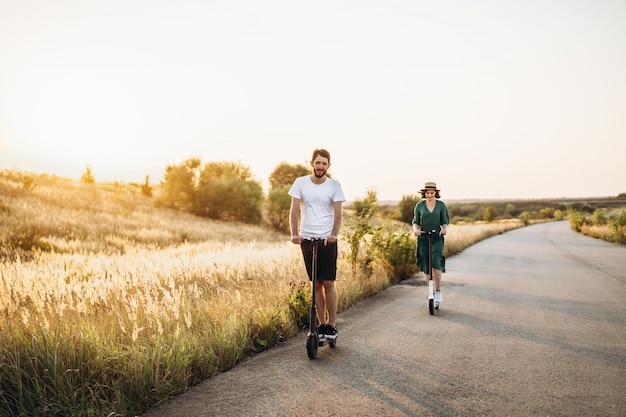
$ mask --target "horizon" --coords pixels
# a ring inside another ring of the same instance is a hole
[[[53,7],[40,0],[0,3],[0,168],[78,178],[89,164],[98,182],[128,182],[161,181],[166,167],[196,157],[206,161],[242,162],[267,189],[269,175],[280,162],[307,165],[314,148],[327,148],[332,156],[329,173],[341,183],[348,200],[363,198],[369,190],[376,190],[379,200],[395,200],[416,193],[428,180],[438,183],[443,197],[453,200],[576,198],[597,195],[614,197],[626,191],[626,123],[622,114],[626,104],[626,52],[626,3],[617,0],[541,1],[493,3],[487,0],[442,3],[361,1],[301,3],[273,0],[267,2],[182,0],[157,4],[143,0],[137,2],[60,0]]]
[[[626,195],[626,191],[613,195],[598,195],[578,196],[574,197],[570,196],[565,196],[557,197],[553,196],[539,197],[528,197],[520,198],[516,197],[506,198],[477,198],[473,197],[467,198],[452,198],[448,199],[443,196],[439,199],[448,203],[477,202],[487,202],[491,201],[495,202],[514,201],[530,201],[553,200],[557,201],[566,200],[571,200],[575,201],[586,200],[590,201],[597,200],[603,201],[616,199],[623,195]],[[42,176],[48,176],[77,182],[81,182],[80,175],[76,178],[60,175],[53,173],[25,171],[14,168],[12,169],[0,168],[0,171],[10,171],[14,170],[21,173]],[[94,174],[95,183],[104,185],[120,183],[126,185],[134,185],[139,186],[145,183],[145,176],[143,181],[102,180],[98,179]],[[378,199],[378,204],[397,204],[405,196],[410,196],[419,195],[419,191],[413,194],[406,194],[396,199]],[[366,194],[351,199],[347,199],[345,203],[348,204],[353,203],[355,199],[361,199],[366,197]],[[155,182],[151,179],[149,185],[159,187],[162,181]],[[268,188],[263,187],[264,194],[267,194]],[[626,202],[626,197],[622,202]]]

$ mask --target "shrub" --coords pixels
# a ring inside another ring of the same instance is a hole
[[[414,216],[414,210],[416,205],[422,198],[418,195],[404,195],[398,205],[398,212],[399,210],[398,220],[406,223],[411,224]]]
[[[289,283],[290,289],[290,297],[285,301],[291,314],[291,322],[297,324],[298,328],[303,328],[308,326],[310,320],[311,292],[311,286],[306,282],[302,281],[298,282],[293,281]]]
[[[376,229],[372,236],[371,243],[372,247],[377,259],[382,263],[392,283],[411,277],[417,272],[415,247],[416,247],[415,239],[411,236],[409,230],[405,227],[403,227],[387,222],[384,225]]]
[[[95,179],[93,175],[92,168],[89,164],[86,168],[85,172],[81,175],[81,182],[88,183],[92,184],[95,183]]]
[[[567,213],[571,229],[577,232],[581,232],[581,228],[585,223],[586,214],[584,212],[575,210],[570,208]]]
[[[529,223],[534,217],[532,213],[527,211],[525,211],[520,214],[519,219],[525,224],[523,225],[528,225]]]
[[[366,198],[360,199],[355,199],[353,203],[354,208],[357,216],[364,218],[372,218],[377,211],[378,207],[377,195],[374,190],[368,190]]]
[[[345,223],[345,230],[343,233],[343,238],[348,244],[349,251],[348,260],[352,267],[353,274],[357,274],[357,269],[361,269],[364,274],[369,277],[373,271],[372,263],[374,259],[368,244],[365,240],[366,236],[370,235],[373,230],[372,219],[376,212],[377,206],[377,199],[375,191],[368,191],[368,196],[364,199],[355,199],[354,203],[356,215],[347,219]]]
[[[150,184],[150,180],[149,175],[146,175],[144,184],[141,185],[141,191],[144,196],[148,197],[152,197],[153,193],[152,187]]]
[[[289,185],[283,185],[278,187],[271,189],[268,194],[267,220],[272,228],[280,232],[289,233],[290,229],[289,218],[289,214],[291,203],[291,197],[287,194],[291,186]]]
[[[515,217],[518,212],[515,205],[512,203],[508,203],[506,206],[505,211],[505,215],[509,216],[510,217]]]
[[[554,209],[552,208],[547,207],[540,209],[538,213],[539,215],[538,217],[542,219],[549,219],[554,217]]]
[[[483,216],[483,220],[489,222],[493,221],[497,218],[498,214],[498,213],[497,209],[493,206],[487,206],[484,211]]]
[[[593,224],[597,226],[607,225],[607,219],[603,211],[599,209],[596,209],[593,214]]]
[[[610,230],[607,238],[611,241],[621,243],[626,243],[626,210],[622,210],[622,211],[611,217],[609,222],[609,226]]]
[[[372,231],[372,226],[368,218],[355,216],[347,219],[344,223],[344,230],[342,233],[342,238],[348,245],[348,250],[347,259],[351,266],[353,274],[357,275],[358,270],[361,270],[366,276],[370,276],[373,271],[372,264],[374,259],[370,251],[369,245],[367,245],[366,238]]]

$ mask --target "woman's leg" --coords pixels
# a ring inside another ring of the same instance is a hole
[[[439,291],[440,289],[441,277],[442,275],[441,270],[439,270],[435,268],[433,268],[433,279],[434,283],[435,291]]]

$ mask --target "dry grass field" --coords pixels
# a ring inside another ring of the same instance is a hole
[[[297,333],[307,319],[310,290],[298,247],[290,243],[289,237],[264,227],[213,221],[159,207],[154,198],[145,197],[136,184],[88,184],[51,176],[31,176],[11,170],[0,173],[0,367],[0,415],[133,416],[207,378],[235,365],[243,357],[268,348]],[[350,267],[343,251],[339,258],[338,285],[341,310],[393,284],[383,267],[375,264],[370,277]],[[523,224],[513,220],[509,222],[450,226],[446,245],[449,256],[480,240]]]

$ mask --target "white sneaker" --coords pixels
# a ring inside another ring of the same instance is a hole
[[[435,300],[437,303],[441,303],[443,300],[442,292],[439,290],[437,291],[435,291],[435,295],[434,296]]]

